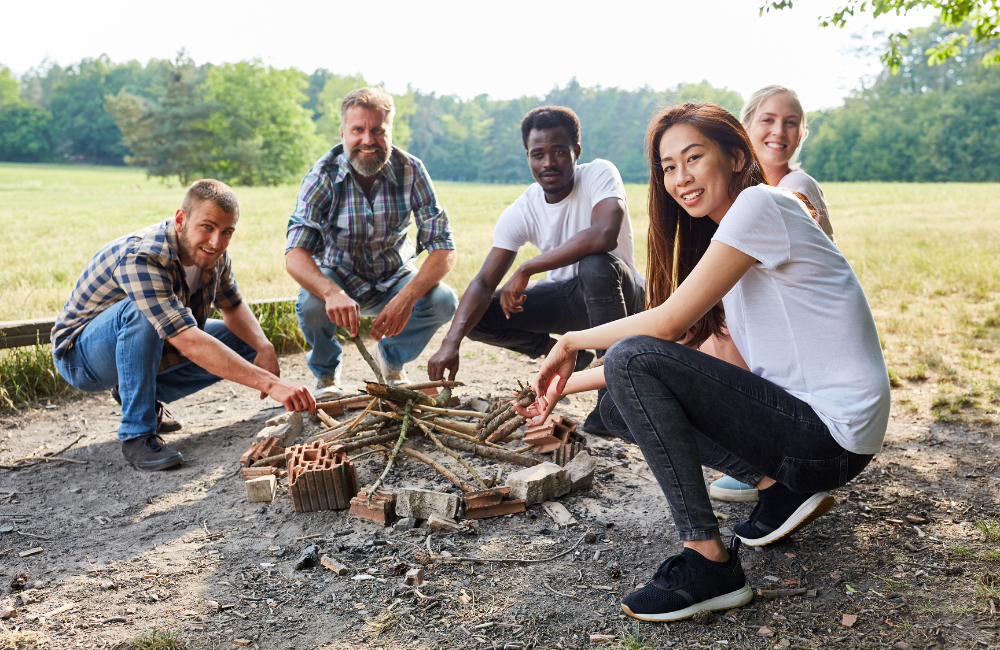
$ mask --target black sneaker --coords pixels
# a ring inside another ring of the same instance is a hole
[[[622,610],[630,616],[641,620],[658,622],[679,620],[690,617],[701,611],[712,611],[743,606],[753,600],[753,592],[747,583],[738,554],[740,541],[735,536],[729,549],[730,559],[725,562],[716,562],[709,560],[692,549],[685,549],[681,554],[673,556],[662,564],[649,582],[624,598],[621,604]]]
[[[759,500],[748,521],[737,524],[733,529],[736,534],[747,546],[762,546],[771,543],[788,535],[822,515],[834,505],[835,499],[827,492],[796,494],[780,483],[775,483],[770,487],[759,491]]]
[[[597,405],[588,415],[581,429],[586,433],[603,437],[615,437],[605,424],[602,417],[599,412],[600,403],[602,398],[608,389],[604,388],[598,390],[598,394]]]
[[[160,436],[151,434],[123,441],[121,446],[123,455],[136,469],[147,471],[158,471],[173,467],[183,462],[183,457],[181,453],[168,447]]]
[[[160,401],[155,401],[155,411],[157,418],[157,434],[173,433],[179,430],[183,427],[183,423],[173,417],[166,407],[164,403]],[[119,405],[122,404],[117,385],[111,389],[112,396]]]

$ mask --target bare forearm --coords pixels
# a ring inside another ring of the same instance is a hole
[[[415,277],[400,293],[405,295],[414,303],[422,297],[442,280],[453,268],[457,260],[457,254],[455,250],[439,249],[431,252],[421,266]]]
[[[446,341],[458,345],[471,330],[480,320],[490,305],[496,287],[489,287],[478,275],[467,288],[460,302],[450,328],[445,337]]]
[[[338,285],[323,274],[307,249],[299,248],[293,248],[287,252],[285,258],[287,271],[299,285],[315,296],[325,299],[332,294],[344,292]]]
[[[272,347],[262,330],[258,321],[245,301],[235,308],[222,310],[223,320],[227,328],[240,339],[255,349],[259,351]]]
[[[271,373],[248,362],[235,352],[212,336],[197,328],[191,327],[169,340],[186,358],[212,374],[261,391],[270,392],[276,377]]]
[[[602,366],[575,373],[569,378],[563,391],[563,395],[566,395],[605,388],[606,385],[603,366]]]
[[[614,244],[609,247],[609,239],[602,229],[592,227],[578,233],[569,239],[560,246],[546,253],[537,256],[527,261],[519,267],[518,271],[532,275],[545,272],[574,264],[583,258],[590,255],[604,253],[614,250],[617,244],[617,236],[614,240]]]

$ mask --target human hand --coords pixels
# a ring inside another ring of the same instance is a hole
[[[412,301],[401,291],[385,306],[373,322],[369,337],[376,341],[399,334],[403,329],[411,316],[416,300]]]
[[[282,404],[289,411],[307,411],[311,413],[315,411],[316,405],[314,397],[306,386],[283,380],[276,377],[265,389],[266,394]]]
[[[280,377],[280,369],[276,353],[273,345],[269,344],[258,351],[255,359],[253,365],[258,367],[277,377]],[[267,393],[262,390],[260,393],[260,399],[266,399]]]
[[[449,373],[448,380],[455,380],[459,366],[459,346],[451,343],[446,339],[439,349],[430,359],[428,363],[428,376],[431,381],[439,381],[445,378],[444,373],[446,369]]]
[[[566,335],[553,346],[542,365],[537,375],[532,379],[531,384],[536,396],[536,401],[526,409],[515,404],[515,410],[521,415],[531,418],[536,418],[535,422],[542,422],[552,411],[563,393],[567,381],[574,371],[577,357],[577,350],[571,348],[568,344]]]
[[[325,298],[325,303],[326,313],[331,322],[336,325],[349,328],[351,333],[352,337],[356,336],[360,322],[360,310],[357,302],[348,296],[346,292],[339,290]]]
[[[519,268],[502,288],[500,302],[505,315],[509,319],[511,314],[523,311],[523,307],[526,297],[522,292],[526,289],[530,276],[525,273]]]

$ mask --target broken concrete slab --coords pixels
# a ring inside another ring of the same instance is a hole
[[[542,507],[550,516],[554,520],[558,527],[563,528],[575,525],[578,523],[571,513],[561,503],[550,501],[542,502]]]
[[[269,419],[264,423],[268,426],[278,426],[286,424],[290,425],[293,431],[296,436],[302,432],[303,420],[303,412],[291,412],[287,411]]]
[[[570,489],[569,471],[551,462],[546,462],[539,465],[512,473],[508,477],[506,483],[511,489],[510,496],[514,499],[523,499],[528,506],[554,499],[569,493]]]
[[[399,520],[394,524],[393,528],[398,531],[405,531],[410,530],[416,527],[417,523],[416,518],[410,517],[406,517]]]
[[[570,487],[570,491],[573,492],[590,489],[593,485],[594,475],[597,465],[597,459],[585,451],[578,454],[570,461],[565,465],[564,469],[569,473]]]
[[[446,530],[450,532],[458,532],[460,529],[460,525],[450,518],[440,516],[436,514],[432,514],[427,520],[428,527],[433,531]]]
[[[461,502],[461,497],[457,495],[427,490],[408,488],[403,488],[395,491],[396,501],[395,512],[398,517],[413,517],[419,519],[426,519],[435,514],[442,517],[453,518],[457,516]]]
[[[251,479],[246,481],[247,500],[252,503],[257,502],[264,502],[269,503],[273,501],[276,491],[277,484],[276,477],[272,475],[269,475]]]

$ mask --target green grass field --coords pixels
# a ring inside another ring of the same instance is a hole
[[[996,423],[1000,381],[1000,188],[995,184],[857,184],[826,184],[825,189],[838,242],[858,274],[872,304],[894,382],[900,386],[896,401],[905,408],[929,408],[937,417]],[[86,261],[106,241],[172,215],[181,201],[183,188],[146,178],[141,169],[0,164],[0,320],[52,316],[59,311]],[[297,287],[283,270],[284,232],[298,190],[294,185],[274,188],[237,188],[243,207],[238,231],[231,248],[238,280],[247,298],[256,299],[294,296]],[[520,194],[524,187],[438,182],[439,197],[449,210],[460,254],[459,263],[447,280],[460,293],[475,274],[491,242],[493,224],[500,212]],[[637,267],[645,269],[646,188],[640,184],[627,186],[636,241]],[[522,251],[519,261],[535,252]]]

